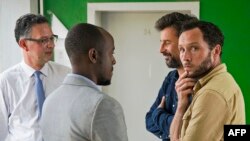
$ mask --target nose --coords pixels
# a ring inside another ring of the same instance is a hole
[[[165,49],[165,45],[164,42],[161,42],[160,47],[160,53],[164,53]]]
[[[115,65],[116,64],[116,60],[114,56],[113,55],[113,59],[112,64]]]
[[[47,43],[47,48],[54,48],[55,47],[55,43],[54,40],[49,39]]]
[[[180,52],[180,57],[182,61],[191,61],[191,53],[188,51],[182,51],[184,52]]]

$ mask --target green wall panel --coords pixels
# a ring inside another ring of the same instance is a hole
[[[210,21],[217,25],[221,28],[224,34],[225,38],[225,43],[223,47],[223,52],[222,59],[227,65],[229,71],[234,77],[238,83],[242,90],[244,96],[245,102],[246,111],[247,119],[247,123],[250,124],[250,109],[247,107],[250,107],[250,78],[248,74],[250,71],[250,67],[247,65],[250,58],[248,54],[250,50],[249,46],[249,42],[250,38],[249,37],[250,29],[249,24],[250,26],[250,1],[246,0],[235,1],[231,0],[200,0],[200,19]]]
[[[58,0],[44,0],[44,15],[48,18],[50,19],[50,14],[49,16],[48,11],[50,11],[54,13],[65,26],[65,27],[69,29],[71,27],[76,23],[82,22],[86,21],[86,16],[87,2],[82,0],[62,0],[64,1]]]
[[[247,54],[250,52],[249,42],[250,24],[250,1],[246,0],[232,1],[234,0],[200,0],[200,19],[210,21],[214,23],[219,26],[222,30],[225,36],[225,43],[223,49],[223,53],[222,57],[223,61],[227,64],[229,72],[232,74],[240,86],[244,95],[245,103],[247,118],[247,123],[250,124],[250,109],[246,107],[250,107],[250,78],[248,74],[250,72],[250,68],[248,65],[249,58]],[[46,11],[50,11],[56,14],[56,15],[68,29],[72,27],[75,23],[86,22],[87,18],[87,3],[90,2],[156,2],[152,0],[62,0],[44,0],[44,5],[45,17],[51,18]],[[157,2],[164,2],[193,1],[198,1],[196,0],[157,0]]]

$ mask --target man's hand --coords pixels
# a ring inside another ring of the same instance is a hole
[[[158,107],[159,108],[164,108],[165,104],[165,96],[163,96],[161,100],[161,102]]]
[[[179,78],[176,82],[176,86],[175,87],[178,97],[178,103],[176,112],[170,128],[170,137],[171,141],[179,141],[180,134],[182,125],[182,120],[183,116],[187,109],[189,105],[189,95],[193,93],[193,88],[197,81],[195,79],[189,78],[188,77],[188,72],[184,72]]]
[[[193,93],[193,88],[197,81],[195,79],[189,78],[188,77],[188,72],[184,72],[179,78],[176,82],[176,84],[175,88],[178,96],[178,103],[177,110],[182,114],[184,114],[187,108],[189,103],[189,99],[188,96]]]

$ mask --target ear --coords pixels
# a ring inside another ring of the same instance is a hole
[[[98,53],[96,49],[92,48],[88,51],[88,56],[89,58],[92,63],[96,63],[98,58]]]
[[[218,44],[217,44],[212,51],[213,56],[215,57],[216,56],[220,56],[221,52],[221,46]]]
[[[25,39],[20,39],[18,43],[21,48],[26,51],[28,51],[29,50]]]

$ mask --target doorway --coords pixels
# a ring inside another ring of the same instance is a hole
[[[96,11],[88,13],[88,22],[102,27],[108,31],[113,35],[115,43],[115,52],[116,64],[114,68],[113,76],[111,85],[106,87],[101,87],[104,92],[118,100],[122,105],[124,112],[127,126],[128,136],[130,141],[160,141],[157,137],[147,131],[145,127],[145,116],[148,111],[155,100],[158,94],[159,89],[165,77],[171,70],[166,66],[164,58],[159,51],[160,42],[159,41],[160,34],[155,30],[154,25],[155,21],[167,13],[178,11],[184,13],[194,13],[191,9],[185,8],[173,9],[168,10],[166,6],[164,6],[164,10],[161,9],[162,3],[158,3],[161,7],[157,9],[154,2],[154,10],[141,10],[142,5],[133,7],[131,3],[128,5],[124,3],[123,7],[115,6],[111,3],[111,10],[105,9],[108,7],[105,3],[105,8],[101,9],[99,5]],[[149,8],[150,4],[147,6],[143,6]],[[127,6],[128,10],[123,8]],[[90,16],[89,15],[90,13],[95,14]],[[137,7],[140,10],[136,10]]]

